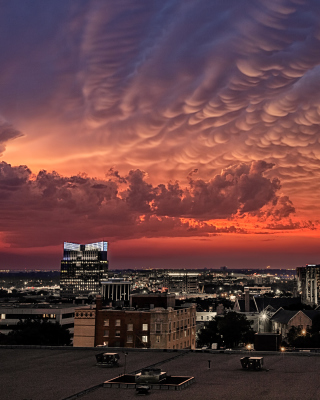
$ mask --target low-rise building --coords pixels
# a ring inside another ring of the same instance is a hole
[[[299,328],[306,333],[308,329],[312,327],[312,320],[316,315],[320,315],[320,311],[316,310],[302,310],[297,311],[285,310],[281,308],[274,313],[270,319],[272,326],[272,332],[279,333],[283,336],[281,337],[285,339],[291,327]]]
[[[195,349],[196,310],[196,306],[184,307],[159,307],[139,308],[131,307],[119,309],[113,308],[103,308],[101,299],[98,297],[95,310],[85,307],[78,310],[75,315],[75,330],[73,343],[75,347],[97,346],[139,348],[170,349]],[[143,299],[139,299],[139,295],[132,295],[136,298],[131,302],[134,304],[142,301],[145,306],[147,303],[147,296],[143,296]],[[166,303],[169,300],[161,293],[157,296]],[[150,304],[154,306],[155,300],[155,295],[152,295],[149,300],[154,302]]]
[[[23,321],[27,319],[31,319],[46,320],[50,322],[56,322],[65,327],[73,334],[74,326],[74,318],[76,306],[73,304],[45,304],[41,303],[35,304],[26,304],[16,303],[10,304],[0,304],[0,333],[7,334],[12,331],[19,321]]]

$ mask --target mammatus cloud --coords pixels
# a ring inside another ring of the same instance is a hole
[[[61,168],[84,170],[83,165],[101,173],[110,165],[116,165],[121,172],[139,168],[147,171],[160,182],[164,176],[181,181],[191,169],[199,168],[206,180],[222,169],[237,163],[263,159],[276,165],[270,173],[279,178],[291,197],[295,195],[292,185],[308,191],[310,178],[318,179],[320,174],[320,67],[319,45],[320,41],[320,4],[318,0],[293,0],[267,1],[231,0],[227,2],[195,0],[191,2],[166,0],[159,2],[140,0],[124,0],[120,2],[96,0],[52,2],[45,10],[37,0],[27,7],[23,1],[3,5],[0,21],[5,37],[10,37],[10,47],[5,40],[2,46],[0,111],[26,134],[30,145],[21,159],[37,159],[43,153],[43,168],[53,169],[50,160]]]
[[[14,139],[22,136],[22,133],[17,130],[0,115],[0,157],[5,150],[5,146],[7,142]]]
[[[183,186],[177,181],[155,186],[147,182],[147,174],[140,170],[133,170],[123,177],[116,171],[111,169],[104,180],[90,177],[84,174],[70,177],[64,177],[55,172],[40,171],[36,176],[25,166],[14,167],[4,162],[0,163],[0,190],[1,222],[2,230],[14,244],[24,246],[47,245],[59,243],[69,237],[81,235],[95,237],[108,236],[108,240],[145,237],[186,237],[214,235],[224,233],[248,233],[243,221],[248,216],[255,217],[259,220],[280,224],[281,220],[292,215],[295,211],[289,199],[279,194],[280,182],[277,178],[269,179],[263,175],[273,166],[261,160],[247,164],[238,164],[226,169],[208,181],[196,179],[192,173],[187,186]],[[216,224],[213,220],[225,222]],[[273,224],[269,229],[275,229]]]

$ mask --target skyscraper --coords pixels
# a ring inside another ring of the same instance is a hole
[[[79,244],[64,242],[64,254],[63,259],[61,262],[60,285],[61,297],[68,297],[87,296],[91,294],[95,294],[100,293],[101,283],[100,283],[102,279],[107,279],[108,265],[107,254],[108,242],[101,241],[101,242],[86,244]]]

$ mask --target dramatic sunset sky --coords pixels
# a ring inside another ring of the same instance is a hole
[[[294,268],[311,262],[320,263],[320,5],[319,0],[17,0],[0,2],[0,269],[59,269],[63,251],[63,242],[89,243],[104,240],[109,242],[110,269],[152,267],[175,268],[218,267],[241,268]]]

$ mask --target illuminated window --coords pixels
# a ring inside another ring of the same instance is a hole
[[[1,314],[1,319],[6,319],[6,314]]]
[[[115,326],[121,326],[121,320],[120,319],[116,319],[115,322]]]
[[[143,343],[147,343],[148,341],[148,336],[142,336],[142,341]]]
[[[143,331],[147,331],[148,329],[148,324],[142,324],[142,329]]]
[[[127,331],[133,331],[133,324],[127,324]]]
[[[104,322],[104,326],[109,326],[109,319],[105,319]]]

